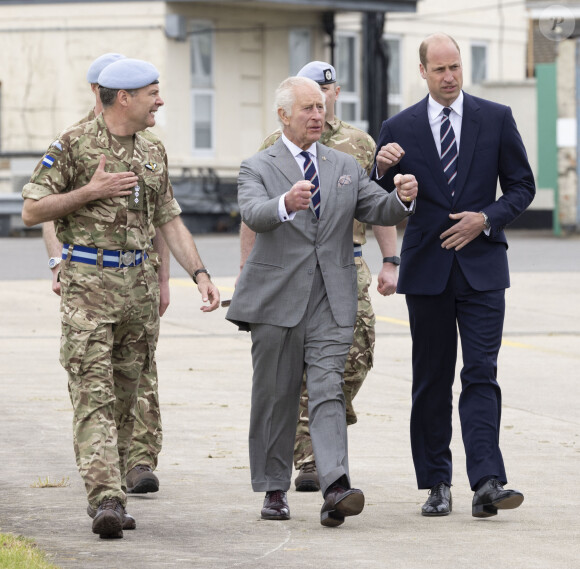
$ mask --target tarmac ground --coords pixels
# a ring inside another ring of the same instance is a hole
[[[365,491],[366,509],[339,528],[324,528],[319,521],[321,494],[288,492],[292,519],[281,523],[259,519],[263,495],[251,491],[247,445],[251,379],[250,338],[224,319],[224,308],[206,315],[200,311],[201,297],[181,269],[172,267],[171,304],[163,319],[157,354],[164,441],[157,471],[161,484],[159,493],[129,496],[128,511],[137,519],[137,529],[120,540],[101,540],[91,532],[83,484],[76,469],[72,443],[72,413],[65,372],[58,363],[60,335],[59,299],[51,292],[45,252],[39,237],[0,239],[3,262],[0,272],[0,433],[0,531],[32,537],[56,565],[64,569],[259,568],[285,568],[504,569],[577,569],[580,565],[580,373],[580,238],[514,231],[508,234],[512,286],[506,293],[506,318],[498,375],[503,394],[501,445],[509,478],[508,486],[525,493],[523,506],[487,519],[473,519],[458,417],[455,409],[453,447],[454,460],[453,513],[443,518],[422,518],[420,508],[428,493],[416,489],[409,439],[411,372],[411,344],[404,296],[381,297],[373,284],[373,304],[377,316],[375,364],[355,402],[359,422],[349,428],[350,466],[353,485]],[[238,236],[196,236],[201,253],[224,299],[231,297],[238,268]],[[380,254],[371,237],[364,254],[375,276],[380,264]],[[68,483],[61,488],[34,488],[33,483],[47,478]],[[457,374],[455,404],[460,384]]]

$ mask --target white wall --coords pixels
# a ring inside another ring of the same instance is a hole
[[[91,62],[105,52],[119,52],[128,56],[152,61],[164,74],[164,2],[122,2],[111,4],[86,2],[81,4],[27,5],[0,5],[0,51],[2,58],[0,69],[0,81],[2,85],[2,107],[1,111],[3,151],[43,151],[61,130],[82,117],[95,104],[85,74]]]

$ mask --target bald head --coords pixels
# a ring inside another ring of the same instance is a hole
[[[421,62],[419,68],[422,78],[426,80],[429,91],[433,99],[446,107],[450,106],[460,94],[463,82],[461,55],[457,44],[454,39],[445,34],[433,34],[425,39],[422,43],[420,49]]]
[[[442,33],[434,33],[425,38],[421,44],[419,50],[420,61],[423,67],[427,68],[428,54],[428,50],[429,46],[439,45],[444,44],[450,44],[455,47],[459,56],[460,56],[460,49],[456,41],[450,36],[446,34]]]

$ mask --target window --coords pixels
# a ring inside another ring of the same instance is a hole
[[[297,28],[289,30],[289,72],[290,76],[294,76],[305,65],[311,61],[311,37],[310,30],[303,28]]]
[[[212,25],[208,22],[192,21],[190,25],[189,43],[190,47],[190,71],[191,93],[192,129],[192,147],[194,155],[208,155],[213,153],[214,147],[214,100],[215,96],[214,89],[214,41]]]
[[[472,84],[481,83],[487,79],[487,44],[483,43],[471,43],[471,80]]]
[[[340,94],[337,101],[336,114],[339,118],[360,128],[366,131],[366,126],[361,120],[361,110],[359,80],[359,53],[358,36],[354,34],[339,33],[337,37],[336,63],[337,83],[341,88]]]
[[[401,42],[400,38],[389,36],[385,36],[385,42],[387,46],[389,59],[388,74],[388,118],[401,111],[403,107],[401,64]]]

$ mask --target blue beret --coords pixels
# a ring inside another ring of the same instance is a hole
[[[297,74],[297,76],[310,78],[319,84],[324,85],[336,82],[336,72],[333,66],[328,63],[320,61],[312,61],[303,67]]]
[[[89,83],[98,83],[98,78],[101,72],[105,67],[114,62],[125,57],[124,55],[116,53],[108,53],[103,55],[102,55],[93,61],[88,70],[86,78]]]
[[[158,82],[159,72],[153,64],[142,60],[126,58],[122,58],[112,63],[103,69],[98,78],[98,82],[100,86],[113,89],[138,89],[151,84]]]

